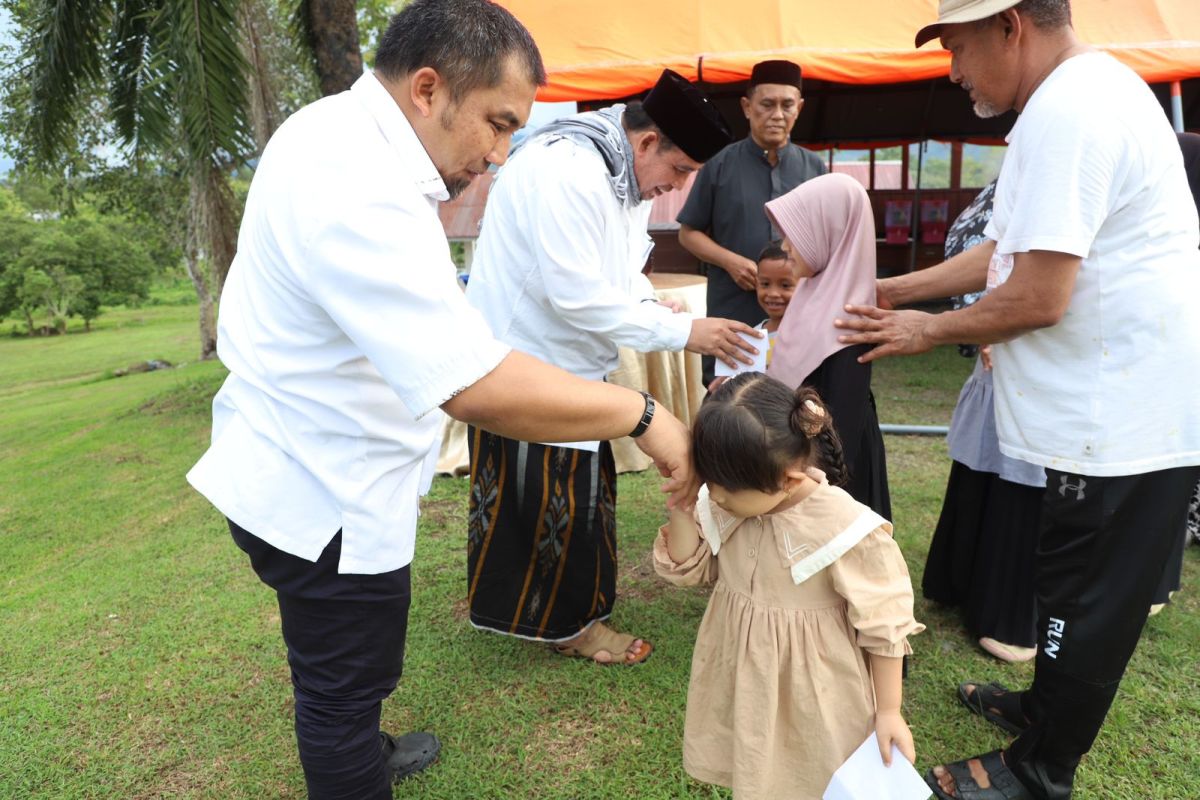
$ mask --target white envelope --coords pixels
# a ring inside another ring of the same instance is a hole
[[[885,765],[880,754],[876,734],[872,733],[868,739],[854,752],[834,774],[823,796],[823,800],[928,800],[932,792],[919,774],[893,744],[891,767]]]
[[[739,333],[740,336],[759,351],[757,355],[753,357],[753,364],[748,365],[739,361],[737,368],[731,368],[720,359],[716,360],[714,373],[715,377],[730,376],[750,371],[765,372],[767,367],[766,358],[769,342],[768,337],[758,338],[751,334]],[[738,351],[744,355],[750,355],[745,351]]]

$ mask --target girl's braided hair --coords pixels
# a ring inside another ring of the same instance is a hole
[[[781,382],[762,373],[741,373],[723,382],[704,403],[693,426],[693,457],[700,480],[734,491],[745,489],[774,493],[782,487],[786,470],[797,463],[822,469],[831,484],[842,485],[848,477],[841,446],[831,416],[815,390],[802,386],[794,391]]]

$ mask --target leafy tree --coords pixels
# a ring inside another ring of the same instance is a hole
[[[22,310],[20,293],[24,277],[17,274],[15,264],[22,250],[33,236],[33,222],[28,210],[15,193],[8,187],[0,186],[0,318]],[[27,322],[32,323],[27,316]]]
[[[189,185],[186,177],[163,162],[146,159],[136,169],[126,165],[106,167],[93,174],[87,184],[89,202],[99,215],[120,217],[130,225],[134,236],[143,243],[155,266],[156,275],[167,273],[180,268],[188,239]]]
[[[64,214],[72,215],[80,184],[112,164],[97,165],[96,153],[118,142],[121,157],[138,170],[148,161],[165,174],[180,176],[188,187],[184,236],[168,225],[174,252],[181,252],[200,301],[201,357],[215,355],[215,306],[235,250],[240,204],[229,182],[230,175],[253,159],[289,110],[313,99],[311,65],[317,70],[322,94],[344,90],[362,73],[361,47],[354,0],[75,0],[0,0],[13,17],[18,33],[5,77],[3,125],[17,143],[14,154],[20,166],[59,175]],[[401,2],[367,0],[362,12],[374,25]],[[296,49],[285,33],[288,18],[302,47]]]
[[[133,164],[144,154],[164,154],[179,165],[191,184],[193,205],[188,224],[194,241],[201,242],[211,268],[210,280],[197,282],[197,290],[218,293],[232,257],[236,224],[225,175],[231,166],[254,152],[255,146],[247,96],[250,68],[240,48],[239,3],[234,0],[77,0],[68,4],[51,0],[6,0],[17,26],[17,58],[6,90],[6,128],[17,132],[19,163],[57,175],[79,173],[71,168],[73,160],[94,158],[87,140],[91,131],[110,129]],[[202,358],[215,353],[215,327],[211,312],[201,319]]]
[[[148,299],[150,282],[155,270],[155,265],[141,240],[134,237],[134,227],[120,219],[112,218],[100,219],[78,217],[64,220],[60,223],[65,233],[78,247],[77,259],[67,267],[83,281],[84,289],[71,311],[84,319],[86,329],[90,329],[90,321],[100,315],[102,306],[123,304],[135,305]]]
[[[49,315],[53,330],[58,333],[65,333],[68,317],[75,302],[84,289],[83,280],[79,276],[69,274],[62,267],[51,267],[47,269],[28,268],[21,271],[21,281],[19,296],[21,310],[27,315],[32,333],[33,325],[33,313],[40,308],[44,308]]]
[[[361,0],[357,4],[359,43],[363,61],[373,65],[379,37],[385,29],[391,18],[406,6],[406,0]]]
[[[15,157],[20,167],[62,177],[70,200],[86,189],[87,180],[112,166],[95,156],[118,145],[117,160],[137,170],[145,164],[178,176],[187,187],[185,243],[175,251],[183,253],[201,304],[201,357],[215,355],[215,305],[234,254],[240,207],[228,180],[234,169],[254,157],[286,114],[285,100],[303,103],[312,97],[277,90],[279,78],[293,87],[312,86],[312,80],[294,80],[305,68],[285,34],[286,5],[276,0],[108,0],[3,0],[17,25],[17,43],[5,85],[5,129],[16,133]]]
[[[84,290],[84,279],[74,271],[79,255],[79,245],[64,231],[57,219],[34,224],[31,236],[10,267],[12,274],[8,279],[16,286],[18,308],[25,317],[31,334],[35,333],[34,316],[43,310],[49,316],[51,330],[65,332],[67,320]]]
[[[87,329],[105,305],[137,303],[147,298],[154,264],[142,243],[134,236],[132,226],[118,219],[77,217],[64,219],[28,220],[5,219],[0,225],[0,234],[15,233],[12,238],[5,237],[3,272],[0,276],[0,302],[5,312],[20,311],[31,334],[39,330],[34,318],[43,313],[50,319],[47,329],[63,332],[69,317],[81,316]]]

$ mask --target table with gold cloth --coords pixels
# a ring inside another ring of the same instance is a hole
[[[627,348],[619,348],[619,366],[608,377],[609,382],[635,389],[648,391],[658,402],[689,426],[698,410],[704,394],[701,378],[700,356],[686,351],[640,353]],[[703,276],[671,273],[657,273],[649,276],[657,298],[662,301],[674,300],[680,304],[682,310],[697,316],[704,316],[706,307],[706,280]],[[436,469],[439,474],[463,475],[469,471],[469,457],[465,423],[447,418]],[[617,472],[643,471],[652,463],[627,436],[612,442]]]

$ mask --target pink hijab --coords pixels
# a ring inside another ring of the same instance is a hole
[[[798,254],[815,273],[812,277],[801,280],[781,321],[768,374],[796,388],[830,355],[847,346],[837,341],[840,332],[833,324],[834,319],[845,315],[844,304],[875,305],[876,249],[874,220],[867,192],[859,182],[845,174],[832,173],[809,180],[788,193],[765,204],[766,213]]]

